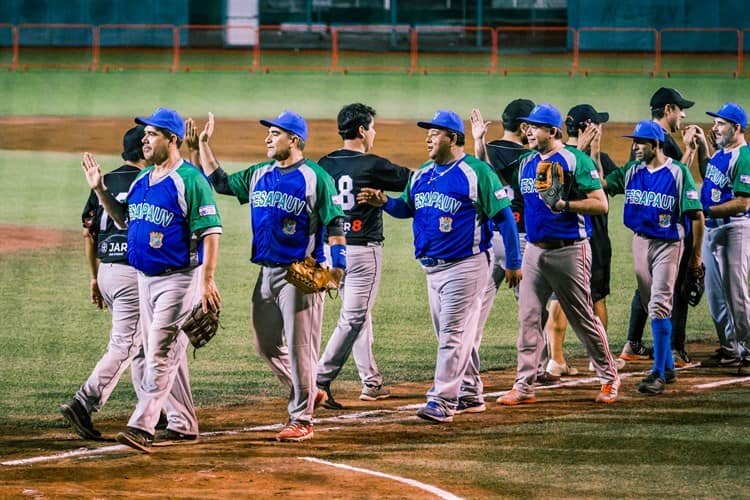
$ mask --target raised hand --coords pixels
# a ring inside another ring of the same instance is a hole
[[[198,151],[199,147],[199,137],[197,127],[193,119],[189,118],[185,120],[185,142],[187,146],[190,151]]]
[[[206,124],[201,132],[199,137],[200,142],[208,143],[213,134],[215,122],[213,113],[209,112],[208,115],[208,119]]]
[[[486,134],[491,121],[484,121],[481,113],[479,109],[475,108],[471,110],[470,120],[472,128],[472,134],[475,139],[482,139]]]
[[[82,160],[82,168],[89,186],[96,191],[104,189],[103,181],[103,177],[100,166],[94,156],[88,152],[84,152]]]

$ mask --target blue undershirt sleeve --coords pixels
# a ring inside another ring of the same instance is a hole
[[[511,270],[521,269],[521,258],[520,243],[517,228],[511,208],[507,206],[496,213],[492,220],[497,231],[501,234],[506,250],[506,263],[505,268]]]
[[[412,217],[413,213],[411,209],[407,203],[401,198],[394,198],[388,197],[387,203],[382,207],[388,214],[394,217],[403,219]]]

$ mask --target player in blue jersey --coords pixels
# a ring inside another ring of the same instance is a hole
[[[663,151],[664,133],[660,126],[652,121],[640,121],[628,137],[632,138],[635,160],[608,175],[603,184],[610,195],[625,194],[623,223],[634,232],[632,251],[639,293],[650,318],[654,344],[654,363],[652,371],[638,386],[638,392],[646,394],[662,394],[666,383],[674,380],[674,363],[670,347],[672,302],[674,286],[683,249],[683,241],[687,232],[685,217],[691,218],[694,240],[689,267],[693,268],[701,266],[700,244],[703,234],[703,217],[697,189],[687,166],[666,156]]]
[[[219,310],[221,300],[214,278],[218,256],[221,224],[212,189],[201,171],[182,159],[179,149],[185,133],[184,121],[176,111],[160,107],[149,117],[138,117],[135,122],[145,126],[143,153],[147,162],[154,164],[138,174],[122,204],[104,185],[99,165],[90,153],[84,154],[83,167],[88,182],[109,215],[119,225],[128,227],[128,261],[138,272],[138,287],[146,364],[141,396],[128,424],[128,430],[117,435],[119,442],[144,452],[150,452],[161,410],[165,403],[169,408],[169,422],[164,442],[196,442],[199,431],[190,386],[186,350],[189,338],[179,329],[197,303],[202,303],[204,310]]]
[[[328,397],[323,405],[331,410],[344,408],[330,394],[330,384],[338,375],[348,357],[352,353],[362,383],[361,400],[372,401],[389,397],[390,393],[383,385],[383,378],[378,369],[372,350],[373,334],[371,313],[377,294],[381,277],[383,253],[383,232],[382,209],[366,204],[356,204],[356,197],[362,187],[366,186],[391,191],[403,191],[411,171],[371,153],[375,138],[375,109],[358,102],[343,107],[337,116],[338,132],[343,140],[343,147],[320,158],[319,163],[332,177],[338,190],[340,203],[346,214],[345,227],[347,247],[347,273],[341,287],[342,304],[339,319],[318,364],[317,385],[327,392]]]
[[[89,377],[70,401],[61,405],[60,411],[83,439],[101,439],[101,435],[91,422],[91,413],[100,411],[109,398],[127,367],[131,365],[131,377],[136,394],[140,393],[144,360],[142,348],[142,334],[139,325],[139,302],[136,270],[127,264],[127,229],[116,226],[106,214],[95,193],[91,191],[82,215],[86,258],[91,276],[90,286],[91,302],[101,309],[105,304],[112,316],[112,323],[107,350],[94,368]],[[138,125],[127,131],[123,138],[122,166],[106,174],[103,181],[108,190],[118,199],[124,199],[130,186],[137,175],[146,166],[141,147],[141,142],[144,135],[144,126]]]
[[[266,140],[269,160],[229,175],[220,167],[209,145],[213,124],[212,114],[199,140],[201,164],[217,192],[234,196],[242,203],[249,203],[253,235],[251,261],[262,267],[252,296],[252,322],[258,351],[282,383],[290,389],[287,425],[277,434],[277,440],[297,442],[313,438],[313,408],[325,400],[326,393],[316,387],[317,364],[320,346],[324,296],[323,292],[306,294],[284,279],[290,263],[312,257],[319,262],[325,261],[323,246],[326,233],[330,247],[333,270],[342,276],[346,267],[344,217],[332,179],[318,164],[305,158],[303,152],[308,134],[307,124],[301,116],[286,109],[275,118],[259,122],[269,128]]]
[[[527,246],[524,254],[522,270],[524,275],[519,291],[518,371],[512,390],[498,399],[499,404],[511,406],[536,402],[534,384],[545,344],[543,332],[543,313],[550,295],[554,292],[568,320],[585,348],[602,384],[596,402],[611,403],[617,400],[620,381],[615,362],[608,347],[606,332],[601,322],[594,314],[590,287],[591,265],[591,250],[588,238],[591,233],[590,215],[604,214],[608,208],[606,196],[602,190],[596,167],[590,158],[579,150],[565,147],[562,141],[562,117],[556,108],[548,104],[538,104],[524,120],[530,125],[527,130],[528,143],[535,151],[521,158],[519,184],[524,199]],[[564,170],[570,197],[565,201],[559,200],[553,210],[542,201],[535,187],[537,164],[542,160],[559,163]]]
[[[706,269],[705,278],[705,294],[720,343],[719,352],[712,358],[705,361],[701,365],[731,367],[749,364],[750,352],[750,297],[748,293],[748,272],[750,268],[750,167],[750,153],[744,135],[747,124],[747,114],[741,106],[731,102],[708,114],[714,118],[713,133],[718,149],[710,160],[704,175],[701,193],[701,201],[705,215],[705,232],[703,244],[703,257]]]
[[[497,176],[487,164],[464,152],[464,127],[461,118],[452,111],[439,110],[430,121],[418,122],[419,127],[427,129],[427,148],[430,160],[413,173],[400,198],[389,198],[380,190],[364,187],[357,200],[381,206],[391,215],[400,218],[413,218],[415,254],[426,272],[430,310],[438,344],[434,381],[427,395],[427,403],[417,411],[418,416],[434,423],[451,422],[455,411],[468,402],[475,408],[483,409],[484,403],[479,373],[466,373],[477,335],[482,296],[490,271],[490,253],[492,227],[497,225],[503,235],[507,253],[506,278],[512,287],[520,280],[520,250],[518,235],[507,195]]]

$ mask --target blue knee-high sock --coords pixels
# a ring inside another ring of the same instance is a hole
[[[657,373],[659,377],[664,378],[666,368],[669,368],[669,360],[671,357],[670,343],[671,331],[671,323],[670,318],[663,318],[661,319],[652,319],[651,324],[654,341],[654,364],[653,371]]]

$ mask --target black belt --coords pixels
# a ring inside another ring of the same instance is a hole
[[[378,241],[369,241],[365,242],[361,242],[347,243],[347,245],[354,246],[376,247],[379,247],[383,245],[382,242]]]
[[[552,240],[548,240],[532,243],[538,247],[547,250],[553,250],[571,246],[575,245],[575,244],[584,240],[583,237],[579,239],[572,239]]]

